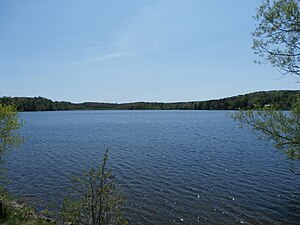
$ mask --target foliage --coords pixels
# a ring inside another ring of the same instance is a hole
[[[226,110],[249,109],[253,109],[256,107],[263,107],[264,105],[271,104],[281,109],[287,110],[291,109],[291,105],[295,100],[300,91],[262,91],[248,94],[231,97],[215,100],[202,101],[169,103],[149,102],[124,103],[118,104],[106,103],[88,102],[77,104],[66,102],[55,102],[49,99],[38,97],[33,98],[19,97],[12,98],[10,97],[4,97],[0,98],[0,104],[12,104],[16,106],[17,110],[22,111],[44,111],[67,110]]]
[[[300,75],[300,21],[299,0],[264,0],[262,4],[258,9],[256,19],[260,22],[253,34],[254,46],[255,53],[271,64],[275,67],[280,69],[285,74],[289,74]],[[275,141],[276,147],[283,150],[290,159],[300,159],[300,97],[298,96],[296,101],[294,101],[290,112],[284,112],[278,109],[277,105],[271,104],[266,107],[256,110],[241,111],[232,115],[233,119],[240,122],[242,126],[244,124],[250,125],[253,129],[261,132],[265,138]]]
[[[15,107],[10,105],[4,105],[0,103],[0,165],[3,163],[6,153],[12,148],[20,147],[19,146],[24,140],[24,139],[21,135],[17,133],[17,130],[22,126],[23,122],[18,120],[18,118],[17,111]],[[0,181],[3,181],[5,170],[4,168],[0,167]]]
[[[15,131],[21,127],[22,123],[18,121],[17,111],[15,107],[7,105],[0,104],[0,165],[3,161],[6,153],[11,147],[17,147],[23,142],[23,138]],[[22,224],[17,222],[24,217],[24,212],[26,215],[27,210],[20,209],[20,210],[13,211],[9,200],[8,195],[0,185],[0,222],[6,220],[8,221],[4,224]],[[3,177],[4,169],[0,167],[0,180],[2,183],[4,176]]]
[[[253,33],[253,39],[254,41],[253,48],[258,55],[275,67],[280,69],[285,74],[289,74],[300,75],[300,19],[299,0],[264,0],[262,5],[258,8],[256,18],[259,23],[256,29]]]
[[[201,102],[196,102],[196,109],[201,110],[201,109],[210,110],[219,110],[217,109],[226,110],[250,109],[254,109],[258,107],[263,107],[266,105],[273,105],[280,109],[290,110],[291,106],[296,100],[297,97],[300,93],[300,91],[263,91],[259,92],[256,92],[248,94],[231,97],[218,100],[212,100]]]
[[[21,127],[22,123],[23,122],[19,122],[17,114],[17,111],[15,107],[10,105],[4,105],[0,104],[0,159],[2,158],[7,148],[12,147],[17,147],[22,143],[23,139],[20,135],[15,132],[17,130]]]
[[[0,187],[0,223],[4,225],[37,225],[42,225],[53,224],[53,222],[47,221],[43,218],[38,218],[38,217],[35,213],[34,209],[29,207],[23,202],[12,197],[7,191]]]
[[[297,101],[293,106],[291,112],[285,112],[278,110],[272,106],[257,110],[240,111],[232,115],[233,119],[240,122],[241,126],[242,125],[246,124],[251,126],[255,130],[261,131],[266,139],[270,140],[274,140],[277,148],[282,149],[286,153],[289,158],[294,159],[300,159],[300,97]]]
[[[75,179],[71,194],[64,200],[62,207],[62,217],[63,221],[70,222],[74,224],[81,224],[98,225],[107,224],[111,225],[118,224],[127,224],[127,221],[124,219],[123,214],[122,206],[124,203],[124,198],[121,192],[114,182],[114,177],[112,174],[111,169],[107,168],[108,154],[108,150],[106,150],[104,154],[101,166],[97,169],[93,167],[89,171],[85,172],[84,176]]]

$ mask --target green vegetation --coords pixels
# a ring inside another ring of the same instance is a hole
[[[0,104],[0,184],[1,186],[4,181],[4,173],[3,162],[5,158],[6,153],[13,148],[19,147],[21,143],[22,143],[24,139],[21,135],[17,133],[17,130],[22,126],[22,122],[19,122],[16,108],[12,106]],[[1,210],[2,203],[1,201],[2,197],[2,193],[0,191],[0,208]],[[1,217],[1,213],[0,211],[0,215]]]
[[[250,109],[254,109],[258,107],[263,107],[268,105],[272,105],[279,109],[286,110],[290,110],[292,105],[300,94],[300,91],[263,91],[259,92],[256,92],[248,94],[231,97],[218,100],[213,100],[201,102],[195,102],[195,109],[201,110],[205,109],[206,110],[229,110]]]
[[[84,174],[84,176],[77,179],[73,190],[73,194],[66,199],[63,205],[62,217],[64,221],[74,224],[91,224],[95,225],[106,224],[128,224],[123,215],[122,204],[125,202],[122,193],[114,182],[114,178],[110,169],[107,168],[108,154],[108,150],[105,150],[102,164],[99,169],[93,168]],[[0,167],[8,150],[20,145],[25,139],[16,132],[22,126],[22,122],[19,122],[16,107],[7,104],[12,103],[16,105],[24,103],[25,98],[17,98],[8,100],[8,98],[1,98],[6,100],[0,104]],[[55,222],[50,220],[37,215],[33,209],[11,197],[5,189],[0,186],[0,223],[8,225],[29,224],[37,225],[52,224]],[[35,110],[46,110],[45,105],[50,106],[52,104],[45,104],[53,101],[41,98],[29,99],[30,104],[24,107],[35,105]],[[3,176],[1,176],[0,185],[4,185]],[[58,103],[58,105],[63,105],[63,103]]]
[[[107,168],[108,154],[108,150],[106,150],[104,154],[102,163],[99,168],[92,168],[84,174],[84,176],[74,179],[74,185],[70,194],[65,200],[62,207],[62,217],[63,221],[72,223],[73,224],[84,224],[99,225],[103,224],[118,225],[124,225],[128,223],[123,216],[123,210],[124,198],[120,190],[115,183],[111,170]]]
[[[120,104],[88,102],[77,104],[69,102],[59,102],[40,97],[31,98],[23,97],[4,97],[0,98],[0,103],[14,105],[20,111],[44,111],[67,110],[228,110],[249,109],[253,109],[256,107],[262,107],[270,104],[275,106],[280,109],[287,110],[291,110],[291,105],[295,102],[297,97],[300,93],[300,91],[291,91],[288,90],[284,91],[264,91],[258,92],[215,100],[202,101],[167,103],[156,103],[158,102],[151,103],[147,102],[125,103]]]
[[[258,9],[256,17],[258,24],[253,34],[253,38],[254,42],[253,47],[255,51],[264,61],[269,63],[280,70],[284,74],[300,75],[300,19],[299,0],[264,0],[262,4]]]
[[[294,159],[300,159],[300,100],[299,98],[293,106],[291,112],[283,112],[271,106],[256,111],[252,110],[245,111],[241,111],[232,115],[233,119],[240,122],[241,126],[245,124],[250,125],[253,129],[261,132],[266,139],[270,140],[274,140],[277,148],[282,150],[286,153],[289,158]]]
[[[23,142],[23,138],[16,132],[22,125],[22,122],[19,122],[17,113],[17,109],[13,106],[9,105],[5,105],[0,103],[0,160],[2,161],[4,156],[5,156],[6,151],[14,147],[19,147],[19,145]]]
[[[270,63],[275,67],[280,69],[284,74],[300,75],[300,20],[299,1],[295,0],[278,0],[272,1],[268,0],[264,0],[262,4],[258,9],[256,18],[259,23],[253,35],[255,52],[265,60]],[[251,125],[253,129],[261,132],[267,139],[275,141],[276,147],[283,150],[290,159],[300,159],[300,97],[298,96],[297,100],[293,100],[292,108],[291,112],[283,112],[278,109],[284,109],[274,104],[257,110],[241,111],[233,115],[233,118],[243,124]]]
[[[3,185],[4,181],[3,173],[4,169],[2,167],[5,156],[7,152],[12,149],[20,146],[24,139],[21,135],[17,133],[18,129],[22,126],[22,122],[19,121],[16,108],[14,106],[8,105],[0,104],[0,165],[1,169],[0,184]],[[46,220],[37,217],[33,209],[18,201],[10,196],[4,188],[0,186],[0,223],[6,225],[31,224],[36,225],[41,224],[50,224]]]
[[[108,150],[106,150],[103,157],[103,161],[99,169],[92,168],[91,170],[85,173],[83,177],[77,178],[72,193],[64,202],[62,210],[62,217],[65,222],[72,222],[72,224],[91,224],[93,225],[108,224],[112,225],[117,224],[127,224],[127,221],[124,219],[122,206],[124,202],[124,198],[120,190],[115,183],[111,170],[107,168],[108,154]],[[50,219],[47,219],[41,216],[37,216],[36,212],[31,208],[14,198],[12,198],[4,188],[0,186],[0,223],[8,225],[43,225],[56,223]],[[17,109],[13,106],[5,104],[22,104],[26,98],[17,98],[13,99],[1,98],[6,100],[0,104],[0,165],[6,154],[11,148],[18,147],[24,140],[22,136],[16,132],[21,127],[22,123],[18,121]],[[42,110],[46,110],[45,105],[50,106],[52,104],[45,104],[53,101],[41,98],[29,99],[30,104],[25,106],[32,107],[33,104],[36,107],[29,109]],[[3,185],[3,176],[0,180],[0,185]],[[58,103],[58,105],[63,105],[63,103]]]
[[[40,217],[37,216],[34,209],[29,207],[21,201],[17,200],[10,195],[2,188],[0,188],[0,203],[1,201],[0,210],[0,223],[4,225],[45,225],[54,224],[54,222],[49,219],[44,218]]]

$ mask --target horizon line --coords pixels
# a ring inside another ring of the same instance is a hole
[[[220,100],[233,97],[241,96],[245,95],[250,94],[261,92],[265,92],[282,91],[300,91],[299,89],[284,89],[286,90],[278,89],[273,89],[271,90],[260,90],[233,95],[224,97],[214,98],[202,100],[194,100],[174,101],[147,101],[141,100],[137,101],[117,102],[108,102],[94,101],[90,101],[74,102],[66,100],[55,100],[47,97],[39,96],[8,96],[4,95],[0,96],[0,98],[8,97],[9,98],[44,98],[50,100],[54,102],[68,102],[74,104],[92,103],[111,104],[124,104],[143,103],[156,103],[163,104],[182,103],[202,102],[209,101]]]

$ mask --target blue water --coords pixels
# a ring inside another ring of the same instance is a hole
[[[71,176],[80,174],[81,170],[92,165],[99,165],[102,153],[105,148],[110,148],[110,163],[118,183],[122,187],[127,198],[126,216],[131,224],[249,224],[300,224],[300,177],[290,171],[291,162],[275,148],[271,142],[257,139],[250,128],[240,129],[238,125],[225,115],[233,112],[215,111],[65,111],[61,112],[27,112],[20,115],[27,123],[22,130],[23,134],[30,137],[19,150],[13,151],[7,160],[8,177],[12,180],[8,187],[13,193],[23,195],[40,205],[51,202],[58,208],[70,183]],[[298,164],[294,163],[297,169]]]

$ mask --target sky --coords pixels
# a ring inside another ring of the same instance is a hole
[[[252,62],[258,57],[253,53],[251,32],[255,29],[256,22],[253,18],[261,0],[230,0],[226,1],[214,0],[90,0],[53,0],[49,1],[33,0],[0,0],[0,96],[25,96],[29,97],[40,96],[56,100],[62,100],[74,102],[94,101],[99,102],[133,102],[140,101],[163,102],[190,101],[216,99],[257,91],[299,89],[300,84],[295,83],[296,78],[290,75],[283,77],[278,70],[270,65],[259,65]]]

